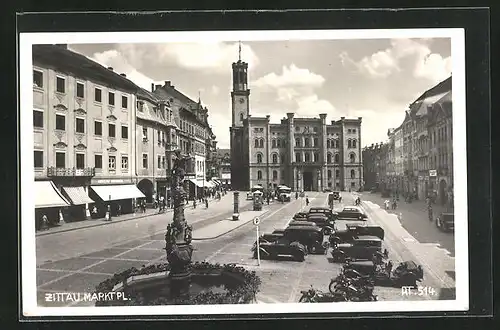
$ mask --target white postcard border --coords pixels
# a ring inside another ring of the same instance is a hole
[[[456,28],[436,29],[353,30],[246,31],[138,32],[64,33],[21,33],[19,39],[20,120],[21,194],[20,198],[22,216],[20,220],[22,236],[21,275],[23,316],[61,316],[158,315],[228,314],[313,313],[445,311],[468,311],[469,303],[467,200],[466,110],[465,93],[465,36],[464,29]],[[29,219],[34,219],[34,186],[32,117],[33,100],[32,79],[32,44],[141,43],[247,41],[350,39],[389,39],[392,38],[451,38],[453,102],[453,130],[455,230],[455,254],[456,300],[426,301],[383,301],[375,303],[295,304],[204,305],[186,306],[74,307],[41,307],[37,305],[35,222]]]

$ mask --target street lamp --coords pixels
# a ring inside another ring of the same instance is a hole
[[[193,250],[191,243],[192,239],[192,227],[187,224],[184,213],[184,209],[186,194],[183,185],[185,178],[187,170],[192,168],[192,158],[189,154],[183,157],[179,149],[174,152],[175,158],[173,161],[174,164],[171,172],[172,182],[171,188],[173,197],[174,208],[173,217],[173,222],[168,224],[165,236],[167,259],[170,265],[169,279],[172,281],[171,288],[173,296],[179,296],[188,293],[191,280],[191,271],[190,267]]]

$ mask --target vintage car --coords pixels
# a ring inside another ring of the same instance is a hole
[[[308,215],[319,214],[323,214],[327,216],[330,221],[335,221],[337,218],[337,213],[331,209],[327,207],[311,207],[308,212]]]
[[[278,196],[280,200],[286,202],[290,202],[291,200],[291,195],[292,189],[286,186],[282,185],[283,186],[278,186]]]
[[[359,207],[353,206],[347,206],[342,209],[342,210],[337,212],[337,215],[338,219],[345,219],[354,220],[365,221],[369,218],[368,217]]]
[[[343,243],[347,243],[351,242],[355,238],[361,236],[375,236],[383,240],[385,235],[384,229],[379,226],[373,225],[367,225],[347,224],[345,230],[334,230],[330,236],[329,240],[333,246],[333,242],[338,243],[336,244]]]
[[[437,217],[435,221],[437,228],[445,232],[453,232],[454,230],[454,213],[444,212]]]
[[[344,262],[348,259],[355,261],[356,260],[372,260],[374,254],[378,253],[382,253],[382,241],[379,237],[373,236],[360,236],[355,238],[349,243],[343,243],[332,245],[333,249],[331,253],[332,257],[335,262]]]
[[[259,240],[259,256],[257,250],[257,241],[252,248],[253,258],[257,258],[259,257],[265,259],[275,259],[281,256],[290,256],[296,261],[304,262],[307,251],[306,247],[297,241],[291,242],[284,238],[280,238],[272,242],[263,241]]]
[[[411,286],[416,287],[418,282],[422,281],[424,276],[423,269],[421,265],[417,265],[414,261],[404,261],[399,264],[393,271],[391,275],[391,279],[392,285],[397,287],[406,286]]]
[[[308,216],[308,212],[299,212],[297,213],[293,216],[294,221],[295,220],[306,220]]]
[[[307,252],[314,254],[325,254],[329,247],[329,243],[325,239],[323,231],[320,227],[316,226],[307,225],[305,226],[292,226],[287,227],[284,232],[283,238],[291,242],[296,241],[307,247]]]
[[[318,227],[316,223],[312,222],[304,221],[293,221],[288,224],[287,228],[292,227],[298,227],[309,226]]]
[[[329,219],[325,214],[317,213],[313,213],[315,214],[309,214],[306,220],[304,221],[315,223],[318,227],[322,228],[325,235],[330,235],[333,230],[335,222],[334,221]],[[297,221],[301,221],[303,220],[299,220]]]

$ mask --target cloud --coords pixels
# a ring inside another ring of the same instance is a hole
[[[364,146],[374,143],[384,142],[388,139],[387,134],[387,130],[390,128],[396,128],[400,126],[404,119],[405,113],[398,108],[394,108],[384,112],[382,119],[379,111],[372,109],[358,109],[350,111],[348,118],[353,118],[362,117],[361,132],[361,144]]]
[[[235,62],[238,57],[238,43],[208,42],[201,42],[197,43],[173,43],[151,44],[122,44],[118,45],[118,49],[127,60],[136,68],[150,67],[155,65],[160,66],[171,65],[180,67],[185,69],[209,73],[226,74],[230,69],[230,63]],[[253,70],[259,64],[259,60],[257,56],[250,46],[242,43],[241,48],[241,59],[249,64],[249,71]]]
[[[218,86],[214,85],[211,87],[211,91],[213,95],[218,95],[220,91],[220,88]]]
[[[135,83],[137,85],[149,91],[154,80],[153,79],[143,74],[136,70],[120,52],[116,50],[109,50],[104,52],[94,54],[91,59],[106,67],[112,67],[115,72],[120,73],[125,73],[128,79]]]
[[[310,95],[304,96],[297,99],[297,107],[295,111],[298,115],[307,116],[317,116],[321,113],[326,113],[332,116],[334,111],[335,113],[335,108],[329,101],[321,99],[320,100],[316,94],[312,94]]]
[[[279,88],[293,86],[306,86],[317,87],[321,86],[325,82],[325,78],[318,74],[316,74],[307,69],[298,68],[295,64],[291,64],[289,67],[285,66],[282,67],[282,74],[277,74],[273,72],[266,75],[258,79],[252,83],[253,86],[260,87],[266,87]]]
[[[360,72],[365,75],[374,78],[384,78],[403,71],[410,71],[415,78],[422,78],[437,82],[442,81],[451,75],[451,57],[444,58],[440,55],[432,52],[430,48],[431,41],[427,39],[392,39],[390,47],[367,56],[363,57],[360,61],[356,61],[351,58],[347,52],[340,53],[339,57],[343,66],[353,66]]]

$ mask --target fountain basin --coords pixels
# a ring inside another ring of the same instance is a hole
[[[233,264],[213,264],[205,262],[196,262],[191,265],[191,272],[189,292],[181,297],[174,297],[171,293],[172,280],[169,276],[170,268],[169,263],[161,263],[143,267],[139,269],[134,268],[128,269],[99,284],[96,288],[96,293],[123,292],[123,296],[128,300],[113,300],[96,302],[96,306],[120,306],[165,305],[191,305],[214,304],[246,304],[254,301],[261,282],[257,275]]]

